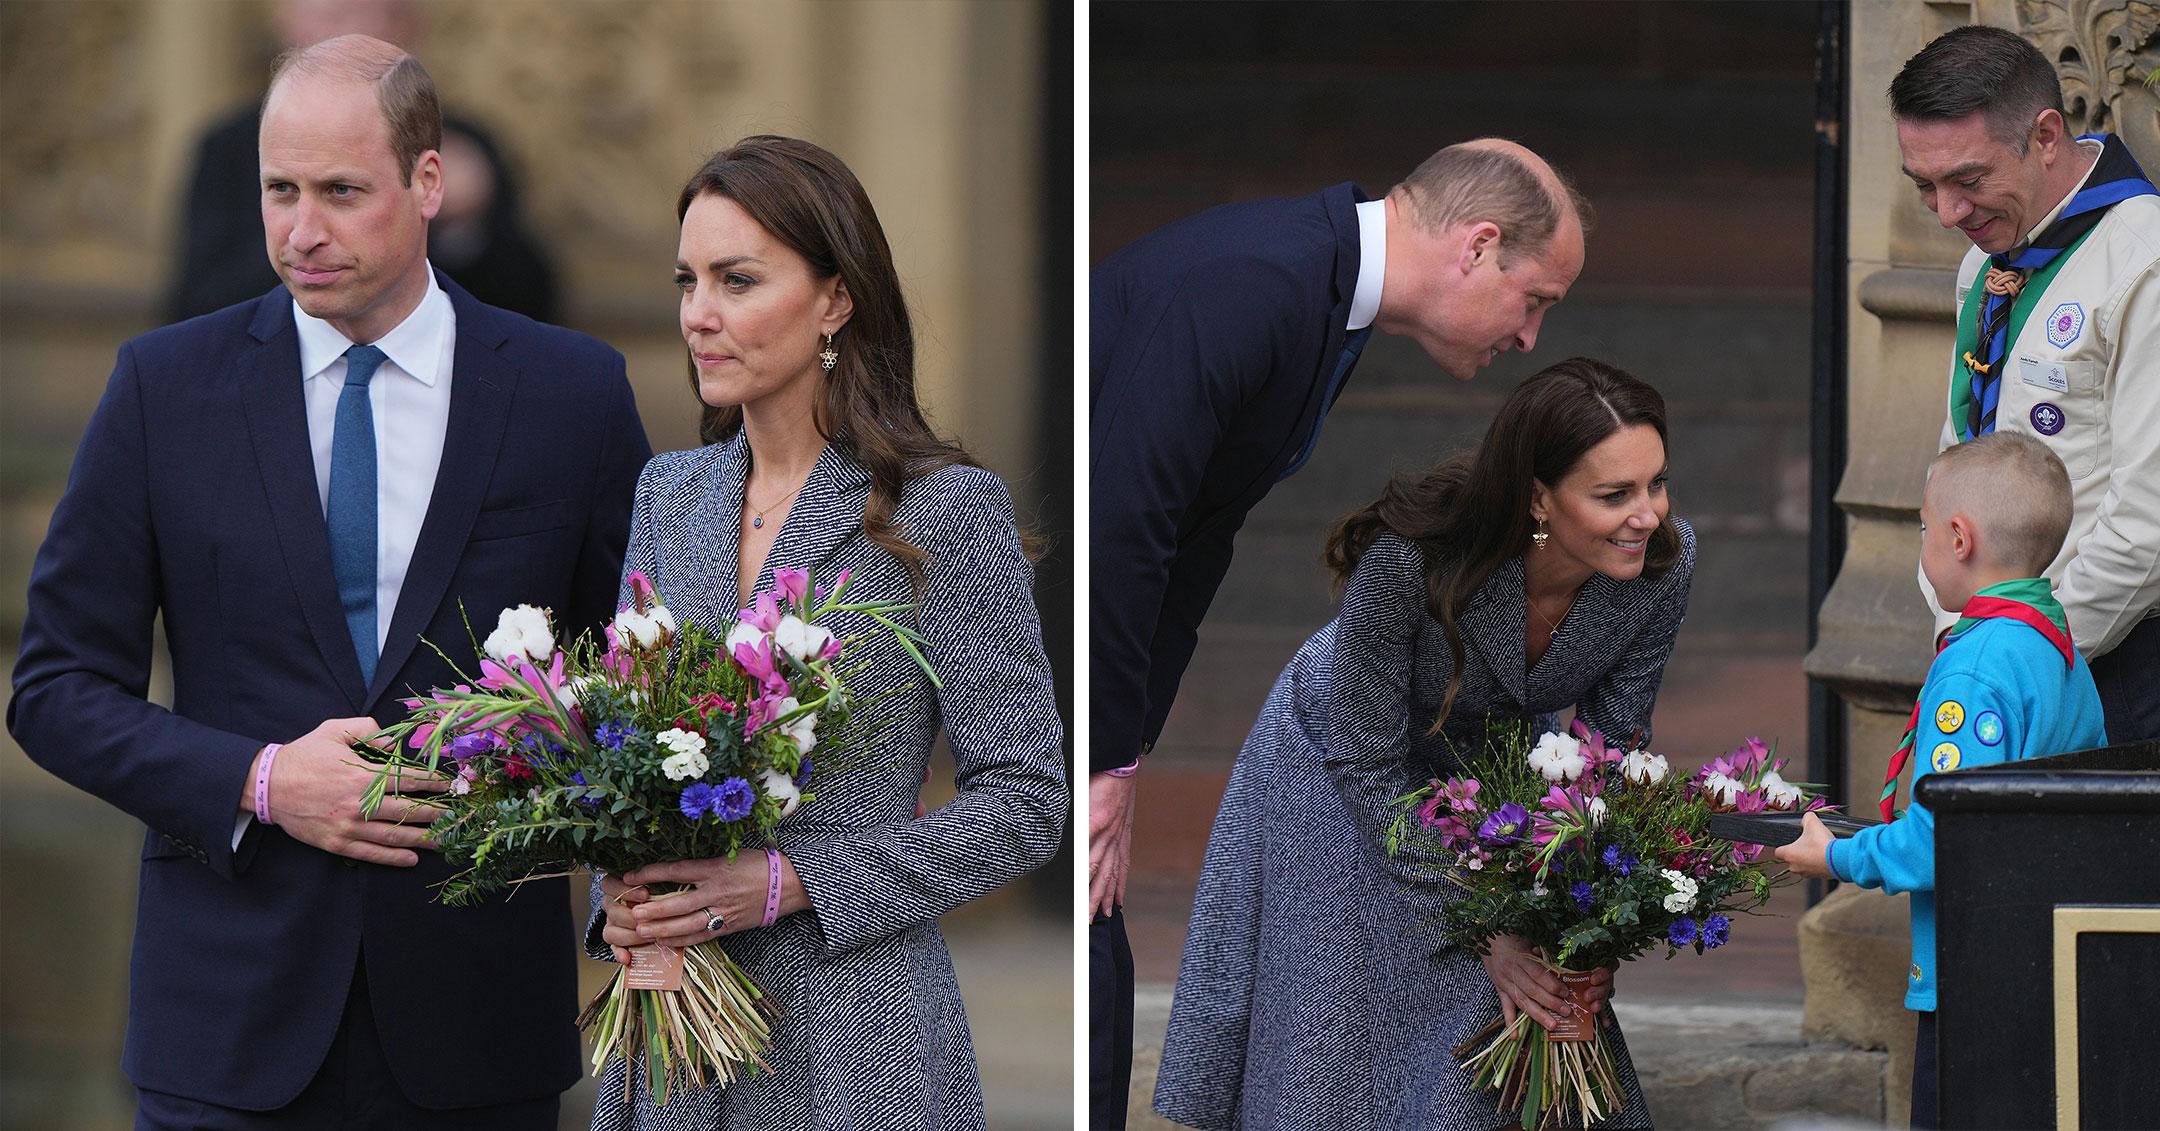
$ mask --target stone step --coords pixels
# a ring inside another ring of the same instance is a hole
[[[1828,1131],[1884,1126],[1888,1054],[1836,1045],[1810,1044],[1801,1039],[1801,1006],[1786,1000],[1660,998],[1615,1001],[1651,1114],[1663,1131]],[[1179,1126],[1153,1114],[1150,1106],[1171,999],[1170,986],[1143,984],[1136,996],[1135,1053],[1129,1128],[1133,1131],[1168,1131]]]

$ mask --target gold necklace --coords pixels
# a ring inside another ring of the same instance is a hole
[[[1535,601],[1526,596],[1526,605],[1549,630],[1548,639],[1556,639],[1559,633],[1560,626],[1571,612],[1575,601],[1579,597],[1580,589],[1572,596],[1566,609],[1557,621],[1550,619],[1536,606]]]
[[[754,512],[752,524],[753,529],[762,529],[765,517],[771,511],[786,503],[790,502],[803,488],[807,484],[807,479],[780,499],[763,508],[759,508],[749,500],[746,489],[745,501]]]

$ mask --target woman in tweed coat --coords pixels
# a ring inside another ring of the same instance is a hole
[[[1488,717],[1549,725],[1564,708],[1608,734],[1646,739],[1657,688],[1687,601],[1695,547],[1689,526],[1667,515],[1663,399],[1646,384],[1604,363],[1576,358],[1539,372],[1513,391],[1476,452],[1397,483],[1335,531],[1328,558],[1348,584],[1339,616],[1300,648],[1270,694],[1238,760],[1213,828],[1183,957],[1154,1102],[1164,1116],[1199,1128],[1478,1131],[1509,1123],[1489,1093],[1473,1093],[1452,1051],[1500,1012],[1526,1009],[1547,1019],[1564,1004],[1557,984],[1510,938],[1483,959],[1434,935],[1440,909],[1451,896],[1436,860],[1389,854],[1381,843],[1399,797],[1451,765],[1451,751],[1481,740]],[[1606,1126],[1643,1127],[1651,1123],[1618,1029],[1609,1033],[1629,1102]]]
[[[933,687],[895,641],[866,618],[832,617],[826,627],[862,639],[850,653],[851,687],[866,704],[849,727],[857,742],[810,777],[815,799],[780,825],[775,863],[782,880],[777,920],[766,926],[768,857],[658,863],[594,885],[591,950],[619,961],[644,942],[684,946],[716,937],[779,1009],[765,1071],[721,1090],[677,1091],[655,1108],[639,1068],[610,1064],[595,1109],[595,1129],[981,1129],[985,1116],[962,1000],[936,918],[1047,861],[1059,838],[1066,797],[1051,682],[1012,506],[1002,483],[931,433],[914,403],[911,333],[885,240],[861,187],[838,158],[806,142],[760,136],[717,154],[694,176],[679,199],[681,320],[707,416],[705,448],[656,456],[640,477],[626,568],[649,574],[675,614],[717,631],[784,566],[827,581],[848,570],[850,598],[910,601],[942,688]],[[958,797],[926,817],[914,814],[929,752],[942,728],[956,762]],[[691,888],[653,897],[641,885],[665,881]]]

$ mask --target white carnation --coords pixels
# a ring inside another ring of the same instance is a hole
[[[781,817],[789,816],[798,806],[802,797],[791,776],[774,769],[767,768],[761,775],[760,783],[763,792],[779,804]]]
[[[1664,755],[1655,755],[1643,750],[1636,750],[1626,755],[1622,762],[1622,771],[1628,781],[1644,785],[1655,785],[1661,783],[1669,774],[1669,765]]]
[[[685,780],[702,776],[709,769],[710,763],[705,754],[706,740],[702,735],[676,728],[672,728],[655,736],[655,743],[672,752],[661,764],[662,773],[671,780]]]
[[[1672,884],[1674,891],[1663,898],[1663,909],[1669,913],[1678,913],[1690,909],[1696,900],[1698,892],[1696,881],[1690,877],[1673,869],[1663,869],[1660,874]]]
[[[791,614],[782,618],[774,632],[774,640],[776,645],[799,662],[807,663],[813,660],[834,637],[830,630],[806,622]]]
[[[528,662],[537,665],[544,663],[554,652],[555,640],[545,612],[530,605],[521,605],[501,611],[497,626],[484,643],[484,651],[500,664],[513,665]]]
[[[1528,756],[1529,764],[1551,782],[1571,782],[1579,778],[1586,768],[1586,763],[1581,751],[1581,743],[1573,737],[1550,731],[1541,737]]]

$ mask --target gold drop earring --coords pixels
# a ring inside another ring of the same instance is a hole
[[[1538,528],[1531,536],[1534,548],[1541,550],[1546,547],[1550,539],[1550,534],[1546,528],[1547,524],[1545,520],[1539,519]]]
[[[824,372],[829,373],[836,367],[839,355],[834,347],[832,334],[825,334],[824,339],[824,347],[819,354],[820,365]]]

